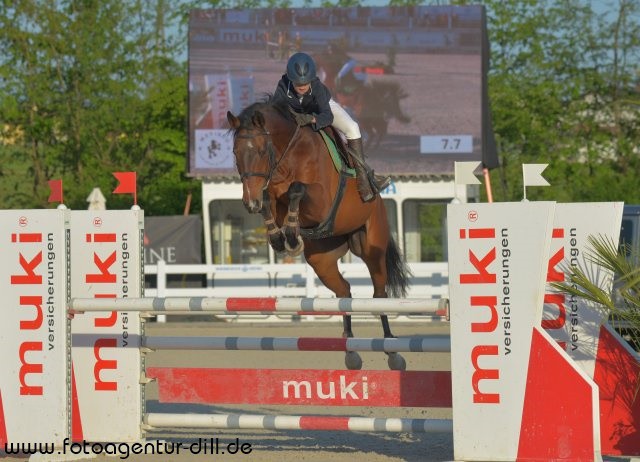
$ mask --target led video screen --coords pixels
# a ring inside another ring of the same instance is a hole
[[[232,151],[232,138],[228,131],[227,111],[237,114],[245,107],[273,92],[285,69],[288,57],[299,50],[310,54],[316,62],[319,77],[331,91],[332,97],[344,107],[360,125],[368,163],[379,173],[402,175],[452,174],[454,161],[483,161],[483,133],[487,131],[485,106],[486,38],[484,10],[482,6],[404,6],[397,7],[302,8],[229,10],[192,10],[189,25],[189,138],[188,173],[192,176],[230,175],[236,173]]]

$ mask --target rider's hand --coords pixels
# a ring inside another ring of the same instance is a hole
[[[314,117],[312,114],[298,113],[292,110],[293,111],[291,111],[295,119],[296,123],[300,126],[304,126],[309,124],[314,123]]]

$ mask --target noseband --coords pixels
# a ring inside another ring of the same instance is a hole
[[[282,160],[292,145],[299,131],[300,126],[296,125],[296,129],[284,151],[282,153],[279,159],[276,162],[276,154],[270,131],[263,131],[258,133],[237,135],[236,138],[247,139],[253,139],[262,136],[267,136],[267,148],[266,148],[269,158],[269,169],[267,173],[257,172],[245,172],[241,174],[240,178],[242,182],[249,177],[261,177],[265,179],[265,183],[264,190],[268,186],[275,171]]]

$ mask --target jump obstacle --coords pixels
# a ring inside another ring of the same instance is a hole
[[[602,445],[603,454],[638,453],[635,395],[627,393],[637,384],[638,360],[624,347],[605,326],[600,334],[580,331],[580,342],[570,337],[562,349],[540,326],[545,283],[560,253],[550,248],[560,228],[572,242],[561,246],[568,254],[584,245],[584,233],[595,234],[592,227],[608,219],[594,220],[594,207],[571,214],[552,203],[522,203],[514,204],[461,204],[449,207],[449,245],[451,312],[451,403],[454,421],[317,416],[204,415],[144,413],[144,382],[155,373],[162,389],[162,368],[145,369],[140,348],[155,347],[241,349],[300,349],[304,351],[338,351],[362,349],[366,351],[427,350],[432,346],[408,339],[350,339],[226,338],[178,340],[145,338],[138,315],[143,312],[229,313],[228,300],[182,299],[142,299],[142,226],[141,211],[76,212],[62,211],[10,211],[0,216],[9,246],[2,280],[12,282],[7,292],[7,325],[22,326],[15,347],[7,347],[6,335],[0,345],[9,365],[15,357],[19,380],[7,373],[0,377],[0,441],[58,441],[69,435],[91,441],[135,441],[151,428],[194,426],[200,428],[347,429],[365,431],[453,431],[456,460],[598,460]],[[343,379],[346,398],[353,400],[364,392],[363,374],[380,373],[383,388],[402,387],[420,377],[420,371],[324,371],[335,385]],[[318,313],[320,309],[347,314],[359,312],[358,301],[284,301],[268,299],[253,307],[263,313]],[[588,342],[597,353],[591,373],[575,366],[567,352]],[[54,307],[87,312],[74,318],[70,330],[64,331],[66,311]],[[396,312],[388,304],[361,311],[375,314]],[[289,393],[307,397],[307,388],[298,381]],[[373,396],[373,378],[366,377],[370,402],[386,402]],[[429,389],[419,389],[411,399],[424,403]],[[172,375],[186,374],[193,383],[196,372],[174,368]],[[556,405],[570,389],[571,406]],[[232,312],[251,313],[244,302],[237,304]],[[287,373],[280,370],[254,370],[254,375]],[[205,368],[200,374],[217,374],[225,370]],[[431,306],[431,313],[443,313],[444,306]],[[20,419],[37,412],[43,419]],[[615,390],[625,391],[622,405]],[[41,365],[32,358],[42,351]],[[415,306],[406,306],[407,312],[419,312]],[[320,393],[331,395],[331,389],[324,387]],[[356,393],[350,383],[361,384]],[[392,304],[387,298],[374,301]],[[247,399],[230,395],[229,400]],[[559,215],[568,222],[559,224]]]
[[[451,374],[447,371],[373,371],[261,369],[148,368],[144,372],[144,379],[158,381],[160,401],[166,403],[297,405],[396,407],[451,407]],[[73,312],[118,310],[153,313],[180,310],[193,313],[238,311],[240,315],[250,315],[270,307],[280,308],[286,312],[339,310],[343,313],[402,313],[425,314],[444,313],[448,310],[448,300],[341,299],[205,298],[196,299],[170,298],[135,299],[72,299],[68,305]],[[450,340],[440,336],[393,339],[238,337],[143,337],[141,341],[142,352],[161,349],[194,350],[330,351],[431,352],[450,352]],[[451,431],[451,421],[424,419],[397,419],[319,416],[240,416],[180,414],[158,415],[151,413],[143,415],[144,429],[148,431],[169,426],[205,427],[209,428],[342,430],[351,429],[359,431],[410,431],[418,432]],[[323,397],[312,396],[311,384],[324,383]],[[282,396],[283,384],[290,384],[291,396]]]

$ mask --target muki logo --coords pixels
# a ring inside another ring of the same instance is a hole
[[[484,340],[483,334],[490,334],[496,331],[498,324],[498,315],[497,276],[495,269],[491,270],[491,265],[496,262],[496,228],[460,228],[459,233],[460,243],[468,246],[468,261],[473,269],[473,272],[459,274],[459,283],[463,285],[472,286],[475,292],[468,300],[469,304],[467,308],[472,312],[475,319],[482,319],[484,322],[472,322],[470,327],[474,345],[471,351],[470,360],[474,371],[471,378],[474,403],[480,403],[495,404],[500,403],[500,393],[485,393],[480,390],[482,381],[500,379],[500,369],[483,368],[479,365],[483,356],[497,356],[499,352],[498,345]]]
[[[97,251],[93,251],[93,264],[96,271],[85,274],[85,282],[98,288],[94,294],[94,298],[116,298],[118,294],[114,292],[113,286],[117,281],[117,276],[112,270],[117,258],[116,249],[101,253]],[[116,370],[118,366],[117,360],[105,358],[106,354],[101,350],[117,348],[117,338],[98,338],[93,345],[93,349],[95,361],[94,370],[94,390],[99,391],[117,391],[118,381],[106,381],[102,377],[106,370]],[[116,243],[116,233],[86,233],[85,242],[99,245],[104,244]],[[117,311],[112,311],[107,317],[95,317],[93,326],[97,329],[110,329],[116,325],[118,317]],[[104,285],[104,292],[100,290],[100,285]],[[97,224],[95,219],[93,224],[99,226],[103,223]]]
[[[43,254],[42,249],[34,250],[43,240],[43,233],[13,233],[11,237],[11,244],[21,246],[18,255],[18,261],[19,269],[18,274],[12,274],[10,278],[11,285],[22,287],[19,299],[20,312],[23,316],[20,321],[19,326],[21,333],[41,331],[43,325],[43,298],[41,294],[44,289],[42,271]],[[43,352],[43,342],[33,340],[21,342],[19,349],[19,355],[20,367],[19,371],[20,395],[43,395],[43,386],[33,384],[29,378],[30,384],[28,384],[27,376],[37,374],[42,376],[43,370],[42,359],[36,361],[38,354]],[[20,225],[26,225],[26,218],[20,217]]]
[[[343,400],[349,399],[358,400],[367,400],[369,396],[368,382],[366,376],[362,377],[361,382],[357,381],[347,382],[345,375],[340,375],[338,381],[327,381],[329,382],[315,381],[315,388],[310,381],[283,381],[283,398],[308,399],[315,397],[322,400],[336,399],[338,397]]]

